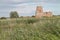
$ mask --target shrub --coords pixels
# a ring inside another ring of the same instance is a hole
[[[37,19],[29,19],[25,21],[27,22],[25,23],[30,23],[28,24],[33,23],[34,23],[38,21]]]
[[[36,17],[34,15],[31,17]]]
[[[6,17],[1,17],[0,19],[6,19]]]

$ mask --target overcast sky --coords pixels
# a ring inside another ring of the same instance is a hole
[[[20,16],[30,16],[35,15],[36,6],[42,6],[45,12],[46,11],[52,11],[54,13],[52,14],[59,15],[60,15],[60,0],[0,0],[0,17],[9,17],[9,13],[12,11],[17,11]]]

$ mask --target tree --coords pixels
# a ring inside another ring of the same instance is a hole
[[[10,18],[19,18],[19,16],[17,12],[16,11],[12,11],[11,13],[10,11]]]

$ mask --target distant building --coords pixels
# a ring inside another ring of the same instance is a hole
[[[52,17],[52,12],[44,12],[43,16]]]
[[[35,17],[38,18],[40,18],[44,16],[48,17],[52,17],[52,12],[48,11],[50,12],[43,12],[43,10],[42,6],[37,6],[36,11]]]

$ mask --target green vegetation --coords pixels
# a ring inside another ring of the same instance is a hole
[[[0,19],[6,19],[6,17],[1,17]]]
[[[4,20],[0,20],[0,40],[60,40],[60,18],[59,17],[53,18],[54,17],[50,18],[43,18],[39,19],[31,18],[24,18],[10,19]]]
[[[19,18],[19,16],[17,12],[16,11],[12,11],[11,13],[10,11],[10,18]]]

